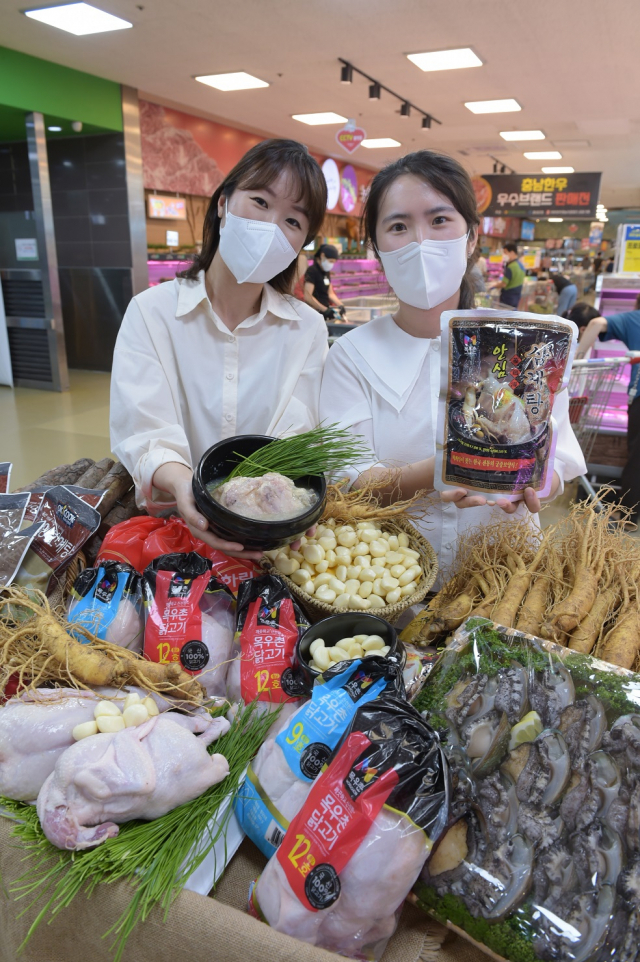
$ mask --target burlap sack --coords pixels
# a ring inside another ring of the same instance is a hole
[[[305,962],[335,962],[339,957],[276,932],[244,913],[249,883],[264,867],[265,859],[247,840],[229,865],[213,900],[185,890],[176,900],[165,923],[159,910],[155,910],[146,922],[137,926],[129,939],[124,955],[124,962]],[[132,888],[125,882],[99,887],[90,900],[81,895],[50,924],[41,923],[20,957],[17,951],[38,911],[30,908],[18,919],[29,900],[14,901],[8,890],[25,869],[20,843],[10,837],[13,823],[0,816],[0,962],[112,962],[111,939],[101,937],[115,923],[131,900]],[[405,905],[399,927],[384,955],[383,962],[488,962],[482,953],[427,918],[413,906]]]

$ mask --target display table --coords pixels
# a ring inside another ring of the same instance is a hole
[[[173,904],[166,923],[160,910],[154,909],[147,921],[136,926],[126,945],[123,959],[139,962],[184,962],[203,959],[212,962],[334,962],[340,957],[281,934],[244,913],[249,884],[264,867],[265,859],[247,840],[227,868],[214,900],[184,890]],[[83,958],[96,962],[114,962],[109,948],[112,938],[100,938],[116,922],[131,900],[134,889],[124,882],[100,886],[89,900],[80,894],[49,926],[44,921],[36,931],[22,955],[16,953],[37,913],[37,909],[28,909],[20,919],[16,916],[26,908],[29,900],[14,902],[6,891],[26,870],[24,850],[16,840],[11,838],[12,822],[0,816],[0,962],[74,962]],[[399,928],[386,950],[382,962],[486,962],[486,956],[429,919],[416,908],[407,904],[404,908]]]

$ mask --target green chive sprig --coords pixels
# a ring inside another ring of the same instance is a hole
[[[323,425],[302,434],[272,441],[249,456],[244,457],[236,453],[240,460],[228,476],[228,480],[238,477],[259,477],[269,472],[279,473],[294,481],[302,477],[323,475],[334,476],[354,464],[371,457],[371,453],[364,439],[332,424],[327,426]]]

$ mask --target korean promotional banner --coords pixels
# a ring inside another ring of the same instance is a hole
[[[557,176],[507,174],[487,175],[473,178],[479,213],[488,217],[502,215],[509,216],[532,217],[551,216],[591,218],[595,217],[600,188],[601,173],[575,173]]]

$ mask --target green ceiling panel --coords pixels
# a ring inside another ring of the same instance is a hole
[[[4,47],[0,47],[0,101],[3,105],[25,111],[39,111],[51,118],[59,118],[69,121],[78,120],[101,129],[121,131],[123,127],[120,84],[44,60]]]

